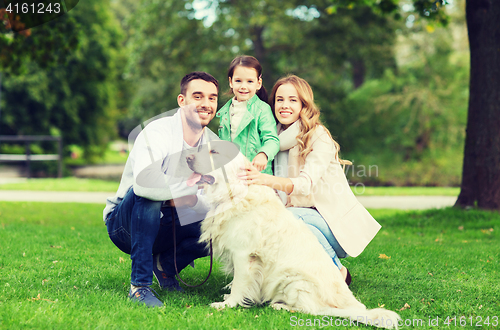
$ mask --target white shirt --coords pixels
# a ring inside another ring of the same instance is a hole
[[[240,123],[243,117],[247,111],[247,101],[240,102],[235,99],[237,98],[233,98],[232,103],[229,109],[230,117],[231,139],[232,140],[234,140]]]
[[[103,214],[104,221],[109,213],[119,204],[132,186],[136,195],[155,201],[163,201],[194,194],[198,195],[198,203],[191,209],[200,213],[206,213],[209,207],[197,186],[189,187],[186,183],[186,179],[192,172],[180,155],[187,144],[183,138],[181,114],[179,109],[173,116],[153,120],[140,132],[128,157],[118,190],[114,197],[108,197]],[[218,140],[217,136],[207,129],[198,143],[204,143],[209,140]]]

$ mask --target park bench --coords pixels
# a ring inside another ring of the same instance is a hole
[[[24,136],[4,135],[0,135],[0,143],[4,142],[19,143],[24,143],[25,147],[25,155],[17,154],[0,154],[0,162],[26,162],[27,173],[27,177],[31,178],[31,161],[58,161],[58,178],[62,177],[62,137],[44,136]],[[58,143],[58,154],[31,154],[30,143],[39,141],[53,141]]]

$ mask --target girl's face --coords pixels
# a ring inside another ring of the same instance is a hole
[[[233,76],[229,78],[229,84],[236,98],[236,100],[241,102],[248,100],[253,97],[256,93],[262,86],[262,79],[257,76],[257,72],[254,68],[250,68],[241,66],[237,66],[233,72]]]
[[[290,83],[286,83],[278,87],[276,91],[275,100],[275,114],[278,120],[282,125],[284,129],[288,128],[292,124],[299,119],[299,115],[302,109],[302,103],[298,95],[296,88]]]

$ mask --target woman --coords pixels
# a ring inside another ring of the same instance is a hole
[[[275,176],[258,172],[253,166],[248,165],[240,177],[249,184],[261,184],[276,189],[285,204],[294,215],[305,222],[318,239],[339,269],[349,285],[351,280],[349,272],[340,262],[339,258],[359,255],[373,238],[381,227],[377,222],[358,201],[350,189],[341,165],[352,163],[339,158],[339,146],[319,120],[320,112],[314,101],[312,89],[306,81],[292,74],[277,81],[270,96],[270,103],[276,118],[279,122],[277,128],[280,141],[280,151],[276,157],[274,164]]]

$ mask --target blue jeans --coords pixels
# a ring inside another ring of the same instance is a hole
[[[303,220],[311,231],[316,237],[327,253],[332,259],[335,264],[340,270],[343,266],[340,262],[339,258],[344,258],[348,256],[346,252],[342,248],[336,239],[325,220],[317,210],[312,208],[293,207],[289,207],[288,210],[292,212],[297,219]]]
[[[106,218],[106,225],[110,239],[120,250],[130,255],[132,261],[131,284],[137,286],[148,286],[152,284],[153,272],[153,254],[160,254],[160,262],[167,275],[175,276],[175,270],[173,260],[174,254],[173,245],[172,221],[175,221],[177,257],[177,267],[179,272],[190,263],[197,258],[203,257],[208,255],[204,244],[198,243],[201,222],[195,223],[181,227],[175,208],[169,207],[162,207],[162,201],[154,201],[138,196],[130,189],[124,198]]]

